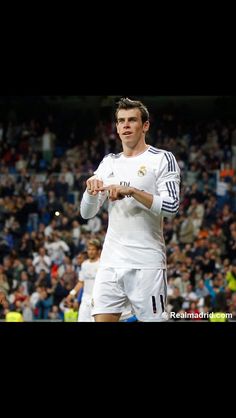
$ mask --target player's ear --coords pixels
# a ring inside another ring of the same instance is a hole
[[[145,133],[149,130],[150,124],[150,123],[151,122],[147,121],[145,123],[144,121],[143,128],[143,133]]]

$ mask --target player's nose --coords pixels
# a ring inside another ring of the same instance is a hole
[[[127,119],[124,123],[124,127],[122,128],[126,128],[130,126],[130,123]]]

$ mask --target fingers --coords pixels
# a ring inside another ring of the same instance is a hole
[[[106,191],[107,190],[108,191],[110,187],[111,186],[99,186],[101,187],[97,187],[96,191]]]
[[[103,181],[97,179],[93,177],[91,177],[91,178],[87,180],[87,190],[89,194],[93,195],[97,195],[99,193],[97,192],[102,192],[107,191],[108,197],[111,201],[120,200],[124,198],[127,193],[127,188],[119,186],[120,185],[111,185],[107,186],[103,185]]]
[[[103,186],[96,189],[96,191],[107,191],[108,198],[111,200],[116,199],[117,193],[117,186],[113,185],[108,185],[110,186]]]
[[[110,201],[120,200],[124,198],[125,197],[125,193],[124,196],[121,192],[121,187],[117,185],[111,185],[109,186],[103,187],[103,190],[106,190],[108,194],[108,197]]]
[[[117,200],[117,189],[113,185],[111,186],[106,186],[100,187],[96,189],[96,192],[102,192],[106,191],[107,192],[107,196],[110,200],[115,201],[113,200]]]
[[[87,187],[87,190],[90,195],[97,195],[97,193],[101,190],[97,190],[103,187],[103,181],[97,179],[97,178],[92,177],[88,179],[86,183]]]
[[[118,199],[118,189],[115,187],[111,188],[108,189],[109,199],[112,201],[114,201]]]

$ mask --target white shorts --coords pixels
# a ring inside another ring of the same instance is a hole
[[[166,270],[162,269],[151,270],[145,269],[122,269],[100,268],[97,273],[93,290],[92,307],[92,315],[114,313],[120,313],[124,312],[129,302],[131,303],[133,311],[139,321],[148,322],[158,322],[167,320],[168,318],[166,311],[167,293]]]
[[[78,322],[94,322],[94,318],[92,317],[91,310],[91,300],[83,300],[83,297],[82,299],[79,310],[78,318]]]

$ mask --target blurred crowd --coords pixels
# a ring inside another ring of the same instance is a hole
[[[34,119],[22,122],[3,120],[0,124],[0,319],[24,321],[44,320],[55,321],[77,321],[80,302],[77,298],[66,304],[66,297],[77,282],[82,262],[87,258],[86,246],[89,239],[96,238],[103,242],[106,232],[108,219],[106,204],[96,217],[87,221],[80,216],[79,205],[87,181],[105,154],[120,152],[121,148],[113,120],[108,118],[96,122],[81,134],[76,124],[83,124],[82,120],[62,128],[63,123],[57,123],[56,117],[50,114],[43,120]],[[177,313],[228,312],[236,320],[236,122],[216,120],[187,122],[171,113],[153,114],[151,116],[151,130],[147,142],[156,147],[173,152],[181,169],[182,176],[180,212],[174,219],[164,219],[164,235],[167,247],[168,265],[168,311]]]

